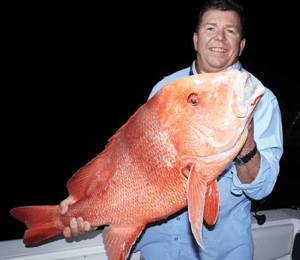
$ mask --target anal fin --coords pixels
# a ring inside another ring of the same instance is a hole
[[[190,169],[189,177],[188,182],[188,205],[189,217],[191,224],[193,234],[198,244],[204,249],[204,246],[202,240],[202,233],[203,217],[205,198],[207,187],[207,183],[206,176],[200,173],[196,170],[194,164]]]
[[[104,230],[103,235],[103,243],[104,243],[107,254],[110,260],[124,260],[128,257],[131,248],[140,234],[144,228],[144,226],[127,227],[117,226],[110,226]]]
[[[205,204],[204,211],[204,218],[207,224],[212,225],[216,222],[219,210],[220,199],[219,194],[218,183],[216,178],[215,180],[211,182],[208,186],[206,194]]]

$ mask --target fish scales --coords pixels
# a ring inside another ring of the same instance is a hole
[[[125,225],[135,225],[140,218],[144,220],[139,224],[144,224],[150,220],[157,220],[168,215],[186,205],[186,179],[180,174],[179,178],[172,179],[167,173],[170,166],[170,161],[176,162],[176,152],[169,140],[165,130],[160,129],[154,118],[155,112],[145,107],[145,113],[141,113],[130,121],[123,130],[116,141],[110,148],[109,152],[114,159],[111,163],[117,165],[113,175],[109,181],[107,190],[102,196],[98,198],[99,202],[97,202],[98,208],[102,208],[102,213],[110,220],[106,224]],[[170,207],[169,200],[167,195],[172,192],[174,194],[172,200],[178,201],[178,194],[182,197],[182,205],[178,208]],[[83,217],[95,225],[105,224],[104,223],[96,223],[91,219],[92,215],[86,210]],[[177,187],[181,177],[182,185],[181,194],[171,191],[172,187]],[[156,198],[158,202],[149,209],[148,204],[150,198]],[[174,174],[179,175],[178,171],[173,167]],[[124,222],[124,216],[136,216],[133,218],[126,217]],[[121,142],[122,138],[126,138],[127,142]],[[139,125],[137,121],[145,123]],[[124,172],[126,172],[125,181],[124,178]],[[157,132],[162,133],[157,136]],[[105,208],[109,205],[109,210]],[[120,211],[120,215],[115,213]],[[164,147],[168,147],[167,151]],[[96,188],[101,190],[101,187]],[[86,202],[82,201],[83,205]]]
[[[104,151],[77,172],[67,183],[70,198],[76,202],[69,206],[68,212],[62,216],[58,206],[35,206],[14,208],[11,212],[12,216],[24,222],[29,229],[24,233],[24,244],[32,244],[62,233],[69,225],[71,217],[82,217],[93,226],[110,226],[103,231],[103,241],[110,260],[125,260],[129,254],[131,247],[139,236],[147,223],[165,218],[188,205],[191,228],[197,242],[203,249],[202,234],[203,217],[209,225],[215,224],[218,214],[220,201],[218,188],[217,177],[237,155],[247,139],[248,129],[257,105],[264,92],[264,86],[252,86],[249,75],[235,70],[226,72],[196,75],[172,81],[161,89],[128,120],[109,141]],[[245,95],[245,85],[248,91]]]
[[[129,192],[134,198],[127,201],[130,205],[124,207],[120,212],[135,211],[127,213],[136,215],[134,222],[136,223],[136,219],[145,218],[153,219],[154,214],[156,216],[155,221],[171,213],[173,209],[169,209],[169,204],[167,198],[171,188],[177,185],[180,181],[186,184],[186,177],[185,179],[172,164],[172,170],[177,178],[170,178],[170,174],[166,174],[169,170],[171,162],[175,163],[177,154],[170,141],[165,130],[160,127],[155,118],[155,110],[144,106],[145,113],[141,113],[128,123],[119,137],[120,138],[125,137],[134,141],[125,143],[123,148],[116,146],[117,152],[125,157],[120,165],[120,169],[114,175],[123,175],[124,168],[129,180],[125,185],[119,186],[117,194],[123,194],[133,189],[133,192]],[[186,186],[184,185],[179,194],[173,192],[174,200],[179,195],[186,201]],[[156,198],[157,202],[149,209],[149,198]],[[131,131],[133,126],[135,131]],[[162,133],[157,136],[157,132]],[[140,124],[136,122],[144,122]],[[164,147],[168,147],[167,151]]]

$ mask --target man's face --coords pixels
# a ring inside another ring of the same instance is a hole
[[[205,72],[219,72],[229,67],[237,62],[239,56],[241,55],[246,43],[246,39],[242,39],[242,34],[239,15],[234,11],[209,10],[204,13],[201,25],[197,34],[195,32],[193,37],[195,50],[197,51],[197,61],[199,69]]]

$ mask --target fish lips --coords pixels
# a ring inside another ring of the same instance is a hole
[[[244,118],[248,116],[254,110],[258,103],[258,102],[265,92],[265,87],[261,85],[253,85],[251,79],[250,75],[246,72],[242,72],[244,73],[241,73],[236,81],[233,92],[233,97],[231,106],[234,114],[237,118]]]

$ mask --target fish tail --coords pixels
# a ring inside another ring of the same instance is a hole
[[[54,206],[39,206],[19,207],[11,210],[10,214],[15,218],[25,223],[25,224],[29,229],[25,232],[23,240],[24,244],[33,244],[54,236],[59,235],[57,234],[62,234],[65,227],[60,218],[60,210],[58,205]]]

